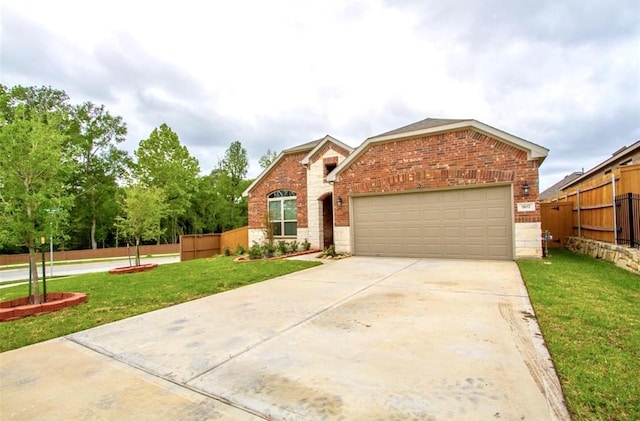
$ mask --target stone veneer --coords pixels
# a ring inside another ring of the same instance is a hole
[[[322,249],[324,244],[323,221],[323,208],[321,198],[333,193],[333,186],[326,181],[325,161],[331,161],[337,163],[341,163],[345,158],[347,154],[344,152],[341,153],[331,148],[327,148],[322,155],[315,154],[307,172],[307,185],[308,199],[307,203],[308,209],[308,240],[311,244],[311,248],[317,248]],[[334,197],[334,208],[336,199]]]
[[[515,231],[514,235],[515,241],[515,258],[541,258],[542,238],[541,222],[522,222],[520,223],[515,223]]]
[[[568,237],[564,246],[573,251],[582,253],[598,259],[602,259],[613,263],[617,266],[640,275],[640,250],[632,248],[613,244],[580,237]]]

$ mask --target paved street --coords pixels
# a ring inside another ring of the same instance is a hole
[[[124,266],[129,266],[129,258],[98,262],[80,262],[72,264],[62,265],[53,265],[53,276],[61,276],[76,275],[86,273],[105,272],[111,269]],[[19,269],[0,270],[0,283],[19,280],[27,280],[29,276],[28,267],[18,268]],[[180,256],[160,256],[158,257],[141,258],[143,264],[149,263],[166,264],[180,262]],[[51,277],[51,269],[47,261],[46,270],[47,277]],[[41,275],[42,265],[38,264],[39,274]]]

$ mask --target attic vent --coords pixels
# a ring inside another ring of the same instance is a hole
[[[325,177],[330,173],[337,167],[337,163],[328,163],[324,165],[324,175]]]

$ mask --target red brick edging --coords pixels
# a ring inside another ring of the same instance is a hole
[[[44,314],[56,311],[64,308],[78,305],[87,301],[87,295],[83,293],[47,293],[45,302],[38,304],[30,304],[30,297],[24,297],[8,301],[0,302],[0,322],[15,320],[34,315]]]
[[[158,264],[156,263],[151,263],[149,264],[145,264],[137,266],[133,266],[121,267],[113,269],[108,271],[109,274],[121,274],[134,273],[146,271],[151,270],[157,268]]]
[[[250,259],[247,255],[242,255],[234,259],[234,262],[252,262],[264,260],[269,260],[282,259],[302,255],[322,252],[322,250],[307,250],[305,251],[301,251],[294,253],[271,257],[271,258]]]

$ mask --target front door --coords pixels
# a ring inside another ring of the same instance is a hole
[[[333,245],[333,195],[329,194],[322,201],[322,220],[323,240],[323,244],[324,250],[332,245]]]

